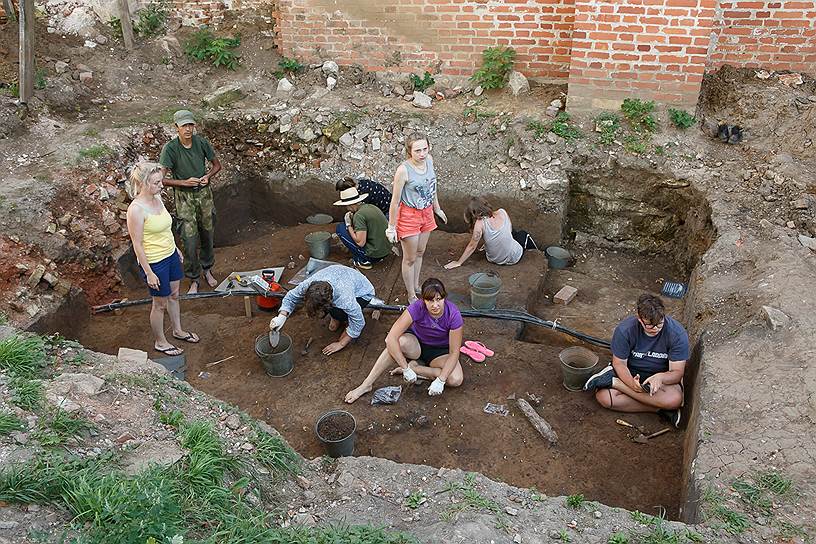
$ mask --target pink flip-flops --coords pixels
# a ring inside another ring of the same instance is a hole
[[[475,362],[479,363],[484,362],[486,357],[494,356],[494,352],[486,347],[483,343],[475,341],[465,341],[463,346],[460,348],[460,352],[468,356]]]

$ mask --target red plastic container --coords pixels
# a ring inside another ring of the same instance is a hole
[[[280,306],[281,302],[280,298],[258,295],[256,298],[256,303],[259,309],[264,311],[271,312],[277,310]],[[262,278],[269,284],[269,291],[274,292],[278,292],[282,290],[281,286],[275,281],[274,275],[274,271],[270,270],[264,270],[262,273]]]

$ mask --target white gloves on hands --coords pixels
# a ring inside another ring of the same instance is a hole
[[[396,228],[397,227],[393,226],[389,225],[385,231],[386,237],[391,244],[397,243],[398,239]]]
[[[287,316],[279,314],[279,315],[272,319],[269,326],[270,330],[281,330],[283,326],[287,319]]]
[[[442,394],[445,385],[445,381],[441,380],[438,376],[432,383],[428,390],[428,394],[431,396],[436,396]]]
[[[417,378],[417,374],[416,373],[412,368],[409,367],[403,370],[403,377],[405,381],[409,383],[413,383],[416,382]]]
[[[347,227],[351,226],[352,224],[353,216],[353,212],[349,211],[344,215],[344,222]]]

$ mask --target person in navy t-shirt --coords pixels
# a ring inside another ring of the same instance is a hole
[[[590,377],[584,386],[584,390],[595,390],[596,400],[605,408],[623,412],[658,412],[672,422],[675,426],[679,426],[683,401],[682,379],[689,354],[688,334],[681,324],[665,314],[665,308],[659,297],[644,292],[638,299],[636,315],[624,319],[615,329],[611,342],[612,364]]]

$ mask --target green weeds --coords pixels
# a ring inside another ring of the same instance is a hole
[[[585,498],[583,494],[575,494],[567,497],[566,500],[566,505],[571,508],[576,509],[582,508],[586,502]]]
[[[476,122],[495,117],[498,115],[496,112],[482,107],[485,101],[485,98],[479,98],[470,106],[466,107],[463,111],[464,118]]]
[[[570,141],[581,138],[582,134],[580,130],[571,123],[571,119],[569,114],[565,112],[558,112],[550,127],[550,132],[552,132],[558,136],[568,141]]]
[[[409,75],[409,80],[415,91],[423,92],[434,85],[435,81],[429,71],[425,71],[423,77],[419,77],[419,76],[413,73]]]
[[[561,529],[558,535],[558,540],[562,542],[571,542],[571,538],[569,534],[565,529]]]
[[[87,159],[91,159],[95,160],[111,156],[115,153],[107,144],[96,144],[86,148],[84,148],[79,151],[78,158],[80,160]]]
[[[35,336],[25,337],[14,335],[0,341],[0,370],[4,370],[14,376],[34,377],[45,367],[45,342],[41,337]]]
[[[596,132],[600,133],[599,139],[602,144],[607,145],[611,145],[615,140],[621,128],[621,120],[620,116],[612,112],[607,111],[600,114],[595,118]]]
[[[750,523],[746,515],[729,508],[724,504],[724,498],[718,491],[713,488],[708,488],[703,494],[704,512],[707,519],[716,521],[718,526],[727,532],[734,535],[742,533],[750,527]]]
[[[60,446],[66,443],[69,439],[78,437],[85,432],[95,428],[93,424],[83,418],[72,415],[58,408],[49,419],[41,418],[39,428],[33,434],[33,438],[39,442],[43,447],[53,447]]]
[[[630,544],[630,539],[625,533],[618,532],[611,535],[607,541],[607,544]]]
[[[408,496],[405,500],[405,506],[411,509],[417,509],[428,500],[424,492],[420,491],[415,491]]]
[[[141,9],[136,12],[136,19],[133,25],[133,31],[137,34],[146,38],[154,37],[163,33],[167,19],[168,11],[168,7],[166,2],[162,1],[157,2],[151,1],[147,6]],[[121,34],[121,21],[119,21],[119,31]]]
[[[11,402],[15,405],[25,410],[32,411],[38,410],[43,404],[45,399],[43,386],[40,380],[17,375],[12,375],[9,384],[11,391]]]
[[[184,413],[179,410],[175,409],[168,412],[160,412],[159,417],[161,423],[167,425],[177,428],[179,428],[185,418]]]
[[[211,62],[215,67],[224,66],[231,70],[235,70],[240,64],[239,58],[234,50],[240,45],[240,37],[236,36],[231,38],[217,37],[209,30],[203,29],[192,34],[190,38],[185,45],[185,53],[192,59],[201,62],[206,61]]]
[[[16,431],[24,430],[25,426],[24,423],[12,413],[7,411],[0,411],[0,436],[4,436]]]
[[[282,58],[278,63],[279,69],[276,73],[276,76],[281,77],[288,74],[296,74],[300,72],[304,69],[304,65],[302,64],[295,58],[282,57]]]
[[[513,64],[516,53],[513,48],[501,46],[486,48],[482,53],[482,66],[472,76],[471,80],[485,89],[497,89],[503,87],[509,74],[513,68]]]
[[[42,90],[46,88],[47,82],[47,77],[46,79],[47,71],[41,68],[36,70],[35,76],[34,87],[37,90]]]
[[[297,453],[289,447],[281,437],[271,435],[267,433],[259,431],[253,441],[255,448],[255,453],[256,459],[268,468],[274,471],[278,474],[299,474],[301,471],[301,460]]]
[[[654,101],[645,101],[635,98],[626,98],[621,105],[621,111],[636,133],[652,133],[656,131],[657,127],[657,121],[653,114],[655,107]]]
[[[485,497],[478,492],[475,487],[475,482],[476,474],[472,473],[468,473],[461,484],[457,482],[449,482],[441,492],[450,492],[456,501],[451,505],[447,511],[440,515],[440,518],[447,521],[452,519],[459,512],[470,509],[480,511],[488,511],[497,517],[497,526],[502,527],[506,525],[503,512],[499,505],[494,501]]]
[[[534,132],[536,138],[541,138],[547,134],[550,130],[550,126],[537,120],[533,120],[528,123],[527,129]]]
[[[672,108],[669,108],[669,117],[674,126],[682,130],[689,128],[695,124],[696,120],[694,116],[684,110],[680,110]]]

